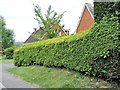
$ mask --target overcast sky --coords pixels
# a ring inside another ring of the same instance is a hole
[[[49,5],[51,5],[54,10],[60,14],[65,11],[66,11],[62,20],[61,24],[63,24],[65,25],[64,29],[69,29],[71,30],[70,33],[74,33],[76,29],[78,24],[79,18],[83,9],[85,2],[89,3],[93,5],[93,0],[0,0],[0,16],[1,14],[4,18],[6,22],[7,26],[7,28],[14,30],[15,36],[15,40],[18,41],[24,41],[30,36],[30,32],[31,33],[34,31],[33,28],[38,28],[37,20],[36,22],[34,19],[34,10],[33,3],[36,4],[37,4],[41,7],[43,14],[46,13],[46,9],[47,10]]]

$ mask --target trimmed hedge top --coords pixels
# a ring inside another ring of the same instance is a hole
[[[29,65],[44,65],[50,67],[62,67],[83,72],[86,74],[91,75],[103,77],[109,79],[117,79],[120,83],[120,68],[119,70],[120,64],[120,57],[119,59],[120,51],[120,26],[118,22],[118,18],[116,17],[107,16],[102,19],[99,24],[95,23],[93,28],[89,31],[80,33],[75,35],[73,35],[66,37],[56,38],[37,42],[24,45],[20,47],[16,50],[15,51],[14,55],[15,63],[16,66]]]
[[[90,32],[91,31],[87,30],[85,31],[74,35],[64,36],[62,37],[49,39],[35,42],[33,43],[28,43],[23,45],[18,48],[17,48],[15,52],[20,51],[18,50],[22,50],[28,48],[36,47],[42,45],[46,45],[51,44],[55,43],[53,44],[67,41],[68,42],[73,40],[77,40],[81,38]]]

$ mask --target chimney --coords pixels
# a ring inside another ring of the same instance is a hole
[[[34,31],[38,31],[36,30],[38,29],[34,28],[33,27]]]

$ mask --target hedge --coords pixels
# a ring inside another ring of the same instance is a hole
[[[5,54],[7,59],[13,59],[14,49],[14,47],[9,47],[11,48],[6,48],[4,51]]]
[[[105,15],[113,15],[113,14],[117,16],[119,19],[120,21],[120,1],[116,2],[118,1],[114,2],[94,2],[94,14],[95,22],[99,22]]]
[[[37,42],[24,45],[15,50],[14,54],[15,64],[16,66],[20,66],[25,65],[23,66],[32,65],[42,65],[50,67],[61,67],[67,68],[72,70],[76,70],[80,72],[82,72],[88,75],[93,75],[95,76],[107,78],[107,79],[112,80],[114,79],[120,82],[120,56],[119,58],[120,54],[120,26],[118,22],[118,18],[113,16],[114,17],[111,17],[107,16],[102,19],[99,24],[95,23],[92,29],[89,31],[66,37],[56,38]]]

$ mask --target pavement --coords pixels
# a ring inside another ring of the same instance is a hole
[[[32,84],[27,82],[20,78],[14,75],[7,72],[6,69],[13,68],[18,68],[16,67],[15,67],[13,63],[2,63],[1,65],[0,63],[0,90],[1,90],[1,88],[41,88],[39,86],[35,85]]]

